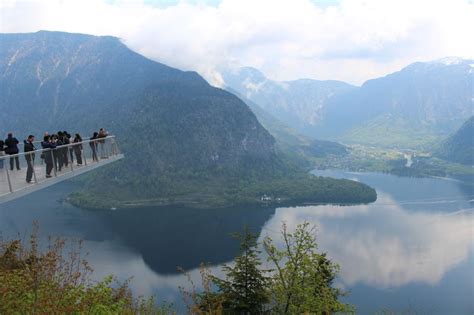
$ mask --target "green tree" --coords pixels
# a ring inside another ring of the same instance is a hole
[[[240,241],[240,250],[239,254],[235,259],[233,266],[227,265],[222,266],[225,274],[225,279],[221,279],[214,276],[213,281],[217,286],[224,297],[224,309],[228,312],[239,314],[263,314],[265,306],[269,301],[269,297],[267,288],[269,279],[265,274],[267,271],[261,269],[261,261],[259,257],[260,252],[257,248],[258,244],[256,240],[256,236],[249,231],[246,226],[243,235],[235,235]]]
[[[331,314],[335,312],[353,312],[353,308],[348,305],[341,303],[338,299],[344,292],[331,286],[339,270],[339,266],[328,259],[325,253],[318,253],[314,227],[312,227],[306,222],[298,225],[293,233],[288,232],[286,224],[282,224],[283,249],[277,248],[268,236],[264,241],[264,247],[270,261],[275,265],[275,272],[271,284],[271,293],[274,304],[274,312],[280,314],[301,314],[305,313],[318,314]]]
[[[29,241],[29,246],[25,245],[23,239],[6,240],[0,239],[0,314],[155,314],[160,315],[177,314],[167,303],[157,307],[153,298],[134,297],[127,281],[121,283],[115,282],[114,276],[109,276],[98,282],[92,280],[92,270],[85,259],[81,257],[81,241],[78,248],[72,247],[69,255],[65,254],[66,246],[66,240],[59,238],[51,241],[47,249],[42,252],[38,244],[37,223],[34,228]]]

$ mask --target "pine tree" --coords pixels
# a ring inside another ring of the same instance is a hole
[[[246,227],[243,234],[235,236],[241,241],[239,254],[235,259],[233,266],[225,265],[222,268],[225,274],[225,279],[220,279],[214,276],[213,280],[225,298],[224,307],[226,311],[236,314],[263,314],[265,306],[269,301],[269,297],[267,291],[268,279],[265,275],[266,271],[261,269],[261,261],[259,257],[260,252],[257,248],[258,244],[254,235]]]

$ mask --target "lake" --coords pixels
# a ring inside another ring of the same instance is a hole
[[[158,301],[165,300],[181,305],[178,286],[190,286],[185,277],[177,271],[177,266],[183,267],[196,282],[199,278],[199,263],[211,262],[213,273],[220,274],[219,264],[231,262],[239,246],[228,234],[241,231],[245,225],[258,234],[260,240],[269,235],[279,244],[279,231],[283,221],[291,228],[305,220],[317,226],[317,237],[320,249],[327,252],[329,257],[340,264],[341,270],[336,285],[351,292],[344,300],[355,305],[359,314],[371,314],[385,310],[406,314],[474,314],[474,193],[472,187],[455,180],[427,178],[411,178],[375,173],[357,173],[337,171],[313,171],[318,175],[352,179],[366,183],[377,190],[378,200],[370,205],[341,206],[327,205],[281,208],[271,207],[200,210],[180,208],[148,208],[108,211],[78,209],[62,201],[78,185],[73,182],[64,182],[20,199],[0,205],[0,230],[4,238],[29,234],[34,219],[39,221],[41,237],[56,236],[85,240],[85,248],[89,253],[88,259],[95,271],[94,276],[99,278],[112,273],[123,279],[133,276],[132,287],[136,294],[156,295]]]

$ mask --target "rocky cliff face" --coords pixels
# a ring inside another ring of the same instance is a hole
[[[337,94],[349,91],[356,88],[346,83],[332,80],[324,81],[305,79],[281,82],[268,79],[260,72],[256,69],[247,67],[233,70],[223,71],[222,74],[226,86],[236,91],[245,98],[254,102],[275,117],[300,132],[314,136],[317,135],[311,134],[311,130],[323,120],[322,111],[332,97]]]

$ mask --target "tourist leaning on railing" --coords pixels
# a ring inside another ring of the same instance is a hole
[[[91,138],[82,139],[81,135],[76,133],[74,138],[66,131],[60,131],[55,134],[44,133],[43,141],[35,141],[35,137],[31,135],[21,143],[10,132],[6,141],[0,140],[0,169],[4,168],[5,160],[10,159],[10,166],[13,171],[15,166],[20,171],[19,154],[19,145],[23,145],[23,149],[27,165],[26,180],[29,184],[35,175],[34,170],[35,154],[30,152],[37,150],[40,143],[43,150],[41,153],[41,164],[46,163],[46,177],[51,177],[51,171],[59,172],[70,163],[73,163],[75,155],[78,166],[82,166],[86,158],[84,151],[83,142],[89,142],[93,162],[99,162],[98,153],[102,159],[106,159],[111,155],[117,155],[118,153],[114,137],[110,137],[110,143],[107,147],[106,142],[109,137],[108,133],[104,128],[100,128],[99,132],[94,132]],[[10,154],[10,158],[5,156]]]

